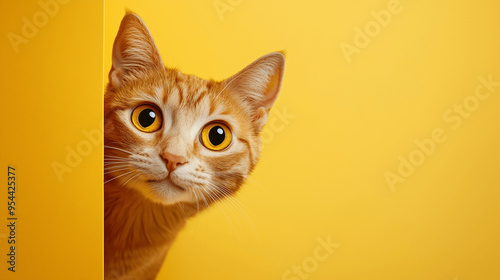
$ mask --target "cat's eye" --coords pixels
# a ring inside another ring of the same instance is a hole
[[[201,141],[204,146],[208,149],[215,151],[220,151],[226,148],[231,144],[232,140],[232,135],[231,131],[228,126],[221,122],[213,122],[208,124],[202,129],[201,134]]]
[[[162,117],[161,113],[158,108],[152,105],[148,104],[144,104],[137,107],[133,110],[131,118],[132,118],[132,122],[137,129],[144,132],[154,132],[160,129],[162,125]]]

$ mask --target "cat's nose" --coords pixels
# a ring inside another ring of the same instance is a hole
[[[185,157],[176,155],[166,152],[160,154],[161,157],[165,163],[168,171],[171,172],[172,172],[179,166],[183,164],[187,163],[187,161]]]

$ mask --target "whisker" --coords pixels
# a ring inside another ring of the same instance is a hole
[[[239,208],[242,213],[246,214],[242,207],[243,205],[240,206],[241,203],[226,190],[224,190],[220,185],[219,188],[214,188],[214,190],[225,196],[223,197],[228,199],[228,202],[232,203]]]
[[[107,166],[111,166],[126,165],[130,165],[131,162],[129,161],[125,161],[121,162],[106,162],[104,163],[106,167]]]
[[[124,164],[129,164],[132,162],[130,161],[122,161],[120,162],[105,162],[104,165],[107,166],[117,165]]]
[[[105,153],[104,157],[107,158],[111,158],[122,159],[126,159],[126,157],[118,156],[110,155],[106,155]]]
[[[131,178],[129,178],[126,182],[121,185],[126,186],[129,181],[134,178],[136,178],[141,175],[140,174],[138,171],[135,175],[131,176]]]
[[[201,196],[203,200],[206,207],[208,208],[209,206],[205,196],[201,190],[199,190],[200,198]],[[197,190],[199,189],[192,189],[196,191]]]
[[[229,223],[231,226],[234,232],[237,237],[239,242],[242,249],[244,248],[242,241],[236,229],[231,221],[225,212],[219,204],[217,200],[214,200],[214,202],[221,211],[226,218]],[[234,216],[234,213],[233,214]],[[240,227],[241,229],[241,226]]]
[[[110,162],[108,163],[117,162],[129,162],[132,160],[128,159],[106,159],[105,157],[104,162]]]
[[[199,200],[197,195],[195,191],[190,188],[189,187],[189,191],[193,193],[195,195],[195,199],[197,204],[197,214],[199,211]],[[195,231],[194,229],[195,234],[196,234],[198,226],[199,219],[198,217],[200,216],[196,215],[197,219],[196,217]]]
[[[270,192],[266,187],[255,181],[249,177],[247,177],[247,179],[259,186],[264,190],[269,193]]]
[[[109,165],[104,167],[104,170],[112,170],[118,168],[126,167],[130,167],[132,165],[128,164],[118,164],[114,165]]]
[[[112,178],[112,179],[105,181],[104,184],[105,184],[116,179],[124,176],[133,172],[136,172],[133,170],[131,171],[130,171],[126,173],[120,175]]]
[[[125,150],[117,147],[112,146],[104,145],[104,148],[113,149],[121,151],[127,153],[131,155],[134,155],[134,153]]]
[[[108,174],[116,172],[128,170],[130,168],[120,168],[122,169],[109,170],[109,171],[102,173],[104,174]]]
[[[230,204],[230,206],[232,206],[236,208],[242,214],[243,214],[244,219],[247,221],[255,235],[258,237],[257,230],[256,232],[255,227],[250,217],[244,209],[248,210],[248,208],[244,205],[235,197],[230,194],[228,188],[224,186],[220,185],[215,185],[214,183],[210,183],[209,187],[211,191],[215,191],[221,195],[220,197],[227,198],[227,200]]]

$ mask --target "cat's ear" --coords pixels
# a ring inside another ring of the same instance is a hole
[[[252,118],[258,130],[262,129],[267,119],[269,112],[279,93],[281,86],[284,72],[285,58],[284,54],[280,52],[274,52],[263,56],[252,63],[235,75],[229,78],[223,82],[230,92],[237,95],[248,108]]]
[[[109,74],[109,80],[114,87],[119,88],[128,81],[139,78],[145,73],[154,70],[164,71],[162,60],[152,37],[147,27],[140,17],[132,13],[128,12],[123,18],[117,35],[114,41],[112,59],[112,68]]]

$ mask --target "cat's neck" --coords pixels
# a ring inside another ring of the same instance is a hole
[[[115,247],[144,247],[165,245],[171,243],[188,218],[196,214],[196,209],[189,205],[165,205],[153,202],[147,199],[137,191],[123,186],[108,183],[105,187],[105,236],[112,236],[114,240],[108,240],[108,245]]]
[[[137,191],[124,186],[107,183],[104,188],[105,202],[105,279],[137,279],[154,279],[159,270],[168,251],[177,234],[182,228],[188,218],[196,214],[199,210],[196,206],[185,204],[168,206],[150,201]]]

